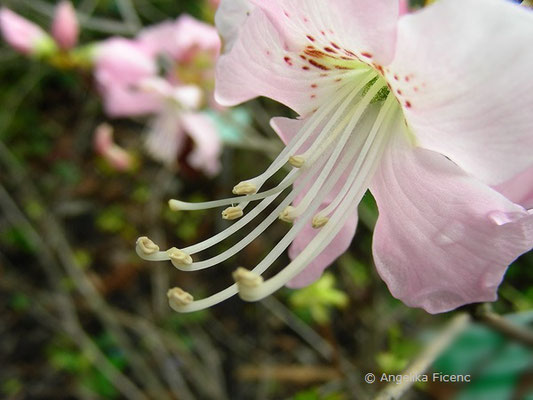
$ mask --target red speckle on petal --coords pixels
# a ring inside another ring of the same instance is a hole
[[[326,66],[319,63],[312,59],[308,60],[308,62],[315,67],[320,69],[323,70],[328,70],[331,68],[326,67]]]
[[[303,66],[302,69],[304,70],[308,70],[311,69],[307,66]]]
[[[289,66],[292,66],[293,64],[291,58],[287,56],[286,57],[285,55],[284,60]]]
[[[303,17],[303,21],[307,23],[309,22],[309,19],[307,17]]]
[[[335,53],[337,52],[333,49],[329,47],[325,47],[324,50],[331,53]]]
[[[394,78],[397,82],[399,79],[398,75],[395,74],[394,77]]]
[[[340,50],[340,46],[339,46],[335,43],[334,42],[330,42],[331,46],[333,46],[335,49]]]
[[[311,84],[311,86],[310,84],[311,88],[317,88],[318,85],[316,84]]]
[[[303,60],[307,60],[307,57],[303,55],[300,55],[300,58]]]
[[[412,106],[410,102],[408,100],[407,102],[406,100],[405,105],[407,108],[411,108]]]
[[[284,11],[284,15],[288,18],[290,18],[290,16],[288,12],[286,11]]]
[[[416,93],[417,92],[419,91],[419,88],[415,86],[413,89]]]
[[[316,96],[317,95],[313,94],[309,97],[312,99],[316,98]]]
[[[306,36],[309,40],[314,42],[315,40],[315,38],[314,37],[310,35],[306,35]]]
[[[324,36],[327,34],[322,30],[320,31],[323,36]]]
[[[405,76],[405,78],[404,78],[406,82],[409,82],[410,81],[410,77],[409,76]]]
[[[367,52],[362,52],[361,55],[368,58],[372,58],[372,54]]]
[[[339,82],[343,79],[341,78],[337,78],[336,77],[335,82]]]
[[[398,95],[402,95],[402,91],[399,89],[398,88],[397,93]]]

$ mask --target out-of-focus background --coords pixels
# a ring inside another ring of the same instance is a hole
[[[136,238],[147,235],[163,248],[188,246],[209,237],[230,224],[220,218],[219,210],[172,213],[167,206],[168,198],[199,201],[228,197],[234,184],[261,173],[283,145],[268,125],[270,117],[293,114],[270,100],[258,99],[229,111],[202,105],[223,145],[216,174],[191,164],[194,141],[186,136],[173,159],[162,163],[146,146],[152,116],[113,116],[105,109],[102,85],[95,80],[95,66],[85,62],[91,45],[115,36],[134,38],[141,29],[185,14],[212,25],[217,2],[196,0],[81,0],[73,2],[80,23],[79,54],[65,52],[51,58],[23,55],[1,40],[0,54],[0,399],[279,399],[316,400],[368,399],[395,382],[382,382],[381,374],[400,375],[415,360],[426,355],[430,366],[420,372],[471,375],[471,383],[424,382],[413,385],[403,397],[407,399],[533,399],[533,349],[520,336],[501,328],[489,316],[510,314],[508,322],[527,332],[533,324],[533,254],[522,255],[510,268],[492,310],[475,305],[445,315],[430,315],[419,309],[410,309],[392,297],[372,265],[371,238],[378,211],[368,193],[360,207],[360,225],[351,247],[316,284],[301,290],[284,289],[259,303],[246,303],[235,297],[209,310],[180,315],[169,308],[166,291],[177,284],[200,298],[220,290],[232,283],[231,272],[239,265],[252,266],[264,257],[288,228],[280,221],[235,257],[209,270],[185,274],[167,262],[148,263],[134,252]],[[43,0],[2,0],[2,4],[49,32],[56,2]],[[104,123],[114,130],[113,142],[99,147],[96,136]],[[463,324],[458,332],[449,331],[462,311],[480,321]],[[223,243],[208,251],[206,257],[218,254],[230,245]],[[439,338],[450,343],[433,356],[426,350],[438,348]],[[286,254],[274,266],[278,270],[289,262]],[[376,383],[365,383],[366,373],[376,374]],[[209,87],[208,81],[195,83]]]

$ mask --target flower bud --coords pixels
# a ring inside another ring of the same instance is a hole
[[[69,49],[75,46],[77,42],[79,33],[79,23],[73,6],[71,2],[65,0],[60,2],[56,8],[51,30],[53,37],[61,48],[65,50]]]

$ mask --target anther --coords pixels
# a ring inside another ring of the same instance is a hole
[[[179,205],[180,203],[179,201],[172,199],[168,201],[169,208],[173,211],[180,211],[181,209]]]
[[[242,208],[238,207],[227,207],[226,209],[222,211],[222,218],[226,220],[234,220],[239,218],[243,216],[243,212]]]
[[[288,159],[289,164],[296,168],[300,168],[304,165],[305,161],[305,158],[302,156],[297,155],[289,157],[289,161]]]
[[[259,275],[251,271],[241,267],[239,267],[234,271],[232,275],[234,280],[237,284],[240,291],[242,288],[247,289],[259,287],[263,282],[263,278]]]
[[[176,311],[180,311],[181,308],[193,302],[194,299],[192,295],[178,287],[175,287],[167,291],[167,296],[169,301],[169,305]]]
[[[139,237],[137,240],[136,244],[141,253],[145,255],[150,255],[155,253],[159,251],[160,250],[159,246],[155,244],[152,240],[147,237],[143,236],[145,237]]]
[[[279,219],[285,222],[291,223],[294,222],[295,217],[293,214],[295,209],[296,208],[292,206],[288,206],[280,213],[279,218]]]
[[[170,259],[173,265],[178,268],[183,266],[192,264],[193,261],[190,255],[181,250],[180,250],[175,247],[174,247],[172,248],[171,248],[166,252]]]
[[[234,187],[232,192],[237,195],[248,195],[255,194],[257,191],[257,186],[249,182],[243,181],[245,182],[241,182],[235,186]]]
[[[312,227],[316,229],[320,228],[327,224],[329,220],[329,218],[324,216],[316,215],[312,220]]]

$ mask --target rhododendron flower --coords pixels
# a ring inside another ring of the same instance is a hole
[[[76,45],[79,32],[79,27],[77,18],[72,4],[68,1],[61,1],[56,8],[52,24],[51,30],[53,38],[37,25],[6,8],[0,9],[0,29],[6,41],[16,50],[24,54],[40,56],[50,55],[57,51],[58,45],[60,49],[68,50]]]
[[[170,259],[178,269],[197,270],[218,264],[241,250],[278,218],[294,223],[291,229],[252,271],[240,268],[233,275],[237,283],[206,299],[197,300],[178,287],[169,291],[170,306],[179,311],[191,311],[209,307],[237,293],[246,300],[258,301],[286,284],[293,287],[308,285],[350,245],[357,223],[357,206],[368,187],[375,198],[380,212],[373,238],[373,256],[378,271],[393,295],[411,307],[421,307],[432,313],[447,311],[467,303],[496,300],[497,289],[510,262],[533,247],[533,212],[524,207],[531,207],[533,128],[533,114],[524,111],[533,104],[533,54],[529,50],[533,29],[533,14],[504,0],[441,0],[417,13],[399,15],[399,0],[285,0],[251,1],[238,9],[234,0],[223,0],[216,19],[229,50],[218,62],[216,98],[222,105],[233,105],[261,95],[272,98],[300,113],[301,119],[274,118],[272,125],[288,145],[263,174],[238,184],[232,191],[241,197],[199,204],[170,201],[173,209],[196,209],[232,205],[222,213],[226,219],[242,218],[225,231],[205,241],[186,248],[162,251],[148,238],[139,238],[136,249],[143,258],[155,260]],[[241,241],[227,251],[208,260],[192,260],[192,256],[242,228],[292,185],[283,201]],[[265,282],[262,275],[289,245],[290,265]],[[288,162],[293,168],[278,186],[259,193],[265,182]],[[250,201],[263,200],[245,216],[242,211]],[[520,193],[520,181],[529,187]]]
[[[183,148],[188,134],[195,145],[194,150],[188,155],[188,162],[194,167],[212,175],[218,172],[221,143],[216,129],[208,116],[199,111],[205,102],[212,103],[212,91],[214,76],[214,63],[220,48],[220,41],[215,29],[188,16],[183,16],[174,22],[166,22],[143,30],[135,40],[113,38],[100,45],[97,51],[95,76],[102,93],[106,112],[113,117],[152,115],[146,142],[147,149],[156,159],[169,164],[173,164]]]

